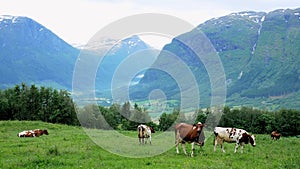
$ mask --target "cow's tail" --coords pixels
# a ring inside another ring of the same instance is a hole
[[[177,144],[177,133],[178,131],[176,127],[175,128],[175,144]]]

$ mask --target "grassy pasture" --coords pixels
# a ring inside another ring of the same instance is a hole
[[[174,144],[174,133],[154,133],[153,145],[139,145],[136,132],[130,131],[123,131],[114,133],[114,131],[90,130],[85,130],[80,127],[62,125],[39,122],[17,121],[0,121],[0,168],[6,169],[13,168],[86,168],[152,168],[180,168],[184,169],[199,168],[223,169],[232,168],[289,168],[294,169],[300,167],[300,139],[295,137],[283,137],[276,141],[272,141],[269,135],[257,135],[257,147],[246,145],[243,153],[233,153],[234,148],[234,144],[225,144],[226,153],[222,153],[219,146],[217,152],[213,152],[213,137],[208,138],[203,148],[196,147],[195,157],[193,158],[186,156],[182,153],[176,155]],[[48,129],[49,135],[44,135],[37,138],[18,138],[17,133],[21,131],[35,128]],[[129,154],[133,157],[124,157],[124,154]],[[186,145],[189,152],[190,150],[190,145]],[[153,153],[158,153],[158,155],[152,156]],[[117,155],[123,153],[123,156]]]

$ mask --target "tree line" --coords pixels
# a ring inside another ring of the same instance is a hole
[[[13,88],[9,88],[5,90],[0,90],[0,120],[36,120],[53,123],[58,123],[72,125],[78,125],[79,123],[77,119],[73,101],[71,97],[69,92],[65,90],[58,90],[50,88],[43,87],[38,87],[34,85],[28,86],[24,83],[20,84],[22,85],[17,85]]]
[[[221,118],[215,117],[218,115],[212,112],[215,110],[211,108],[200,109],[188,116],[180,112],[180,109],[174,109],[172,113],[162,113],[158,119],[158,123],[152,122],[147,110],[141,108],[135,103],[132,109],[129,102],[127,102],[122,105],[114,104],[110,107],[105,107],[93,105],[88,105],[81,109],[80,109],[78,117],[82,126],[90,128],[125,130],[136,130],[137,125],[141,123],[154,127],[155,130],[162,131],[173,130],[176,123],[183,122],[189,123],[191,124],[199,122],[205,123],[208,128],[212,126],[217,126],[241,128],[253,133],[260,134],[269,134],[273,131],[276,130],[285,136],[300,135],[300,110],[284,109],[276,111],[261,110],[249,107],[244,107],[231,109],[226,105],[222,110],[222,114]]]
[[[82,107],[77,106],[73,101],[69,92],[64,90],[59,90],[43,87],[37,87],[34,85],[28,86],[24,83],[5,90],[0,90],[0,120],[37,120],[46,122],[73,125],[80,125],[87,128],[123,130],[136,130],[137,125],[142,123],[151,126],[160,131],[173,130],[174,124],[181,122],[191,123],[189,124],[200,122],[207,124],[208,127],[218,125],[218,126],[242,128],[252,133],[263,134],[268,134],[275,130],[286,136],[296,135],[300,135],[300,110],[286,109],[275,111],[262,110],[249,107],[244,107],[232,109],[226,105],[222,110],[223,114],[219,119],[212,108],[200,109],[187,116],[176,107],[171,113],[162,113],[158,118],[156,123],[153,122],[147,110],[135,104],[131,105],[130,101],[123,104],[114,104],[108,107],[90,104]]]
[[[259,134],[269,134],[273,131],[276,130],[285,136],[300,135],[300,111],[292,109],[283,109],[275,111],[262,110],[249,107],[242,107],[238,109],[231,109],[228,107],[224,107],[223,114],[219,123],[219,126],[226,126],[246,129],[248,131]]]

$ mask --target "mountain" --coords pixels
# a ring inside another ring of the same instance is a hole
[[[166,106],[175,107],[186,97],[200,95],[200,107],[210,107],[211,97],[215,95],[211,88],[212,82],[218,79],[211,79],[211,72],[219,71],[217,63],[210,59],[212,55],[218,54],[224,69],[227,95],[226,104],[230,106],[251,106],[270,109],[289,108],[300,109],[300,68],[299,64],[300,48],[300,8],[298,9],[281,9],[266,13],[249,11],[234,13],[218,18],[214,18],[199,25],[194,29],[173,39],[171,43],[166,45],[157,57],[155,53],[149,52],[150,47],[135,36],[119,41],[107,38],[103,42],[109,46],[114,45],[105,56],[97,54],[99,44],[93,44],[80,50],[71,46],[45,27],[31,19],[26,17],[6,16],[0,16],[0,88],[10,87],[23,82],[71,90],[74,70],[75,65],[85,61],[77,59],[79,55],[85,55],[94,59],[94,66],[98,68],[95,77],[91,77],[95,82],[96,97],[104,97],[111,98],[111,90],[119,91],[120,98],[125,98],[125,93],[129,90],[129,98],[134,101],[143,101],[149,98],[173,100]],[[86,84],[85,78],[91,63],[87,62],[79,73],[79,80]],[[195,92],[195,81],[200,92]],[[207,64],[213,69],[208,72]],[[121,86],[129,86],[128,90]],[[196,55],[201,54],[202,60]],[[186,93],[182,98],[182,91]],[[206,43],[208,38],[211,44]],[[152,68],[146,70],[147,66]]]
[[[23,82],[29,84],[33,83],[58,88],[71,89],[72,77],[74,65],[79,51],[68,44],[48,29],[30,18],[4,15],[5,16],[0,16],[0,65],[0,80],[1,88],[10,87]]]
[[[94,58],[95,61],[103,58],[101,63],[99,63],[96,79],[95,77],[97,91],[100,93],[105,91],[110,90],[110,86],[114,72],[121,63],[130,55],[138,51],[150,48],[149,46],[136,36],[129,37],[119,42],[113,39],[105,38],[102,42],[88,46],[81,46],[80,50],[71,46],[44,26],[29,18],[25,17],[4,15],[0,17],[0,88],[5,88],[14,86],[23,82],[30,84],[42,85],[60,89],[72,90],[72,81],[76,63],[81,61],[77,60],[80,55]],[[101,56],[96,52],[99,47],[104,45],[113,46],[105,56]],[[85,67],[88,68],[89,64]]]
[[[100,63],[99,66],[96,77],[96,85],[97,90],[110,90],[114,74],[116,72],[118,68],[124,61],[137,52],[149,49],[151,48],[137,36],[135,35],[116,43],[115,44],[103,58]],[[127,70],[124,71],[127,71],[130,67],[134,66],[134,64],[139,62],[139,60],[137,60],[133,63],[126,64]],[[143,57],[144,56],[140,56],[138,59],[142,59]]]
[[[227,97],[226,104],[232,106],[239,106],[243,105],[274,109],[283,108],[300,108],[299,102],[300,98],[300,68],[299,64],[300,48],[300,8],[297,9],[280,9],[268,13],[249,11],[233,13],[226,16],[209,20],[198,26],[194,29],[175,38],[163,48],[164,52],[159,55],[158,59],[166,57],[171,54],[178,56],[189,68],[197,80],[199,87],[201,101],[199,106],[204,107],[210,106],[211,92],[211,85],[209,76],[205,66],[197,57],[193,50],[183,43],[182,40],[194,46],[199,46],[197,50],[201,50],[201,43],[196,35],[202,32],[207,36],[221,60],[226,77]],[[150,92],[157,88],[162,89],[168,97],[180,101],[180,89],[172,77],[166,73],[155,70],[148,70],[138,84],[132,90],[131,97],[137,100],[147,97]]]

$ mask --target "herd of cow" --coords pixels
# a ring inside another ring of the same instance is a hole
[[[193,158],[195,149],[194,146],[195,144],[200,146],[204,146],[205,137],[203,129],[205,125],[199,122],[193,125],[184,123],[180,123],[175,126],[175,144],[177,155],[179,152],[179,148],[178,150],[179,143],[181,144],[184,154],[188,155],[186,151],[185,143],[191,143],[192,148],[191,155]],[[244,145],[250,143],[254,147],[256,146],[255,137],[254,135],[249,134],[246,130],[242,129],[232,128],[218,127],[214,127],[214,151],[216,151],[216,146],[219,144],[221,148],[222,152],[226,153],[225,152],[223,144],[225,142],[232,143],[236,143],[234,151],[236,153],[238,148],[241,147],[241,152],[243,152]],[[152,144],[152,139],[151,134],[156,132],[154,130],[151,126],[143,125],[145,124],[141,124],[137,127],[138,133],[139,144],[145,144],[149,141],[150,144]],[[47,130],[36,129],[34,130],[29,130],[18,133],[17,137],[38,137],[44,134],[47,135],[49,134]],[[276,131],[272,131],[271,136],[272,140],[277,140],[280,138],[281,134]]]
[[[205,137],[203,129],[205,125],[199,122],[193,125],[184,123],[180,123],[175,126],[175,141],[176,153],[179,153],[178,145],[181,144],[184,154],[188,155],[186,151],[185,143],[191,143],[191,156],[194,157],[194,149],[195,151],[194,145],[204,146]],[[241,147],[241,154],[245,145],[249,143],[254,147],[256,146],[255,135],[250,134],[246,130],[242,129],[232,128],[218,127],[214,127],[214,152],[218,144],[220,145],[222,152],[226,153],[225,152],[223,144],[224,142],[231,143],[236,143],[234,151],[236,153],[238,148]],[[138,127],[138,132],[139,144],[143,144],[147,143],[148,138],[151,145],[151,133],[155,133],[152,127],[141,124]],[[271,139],[276,140],[280,138],[281,134],[276,131],[271,132]]]

